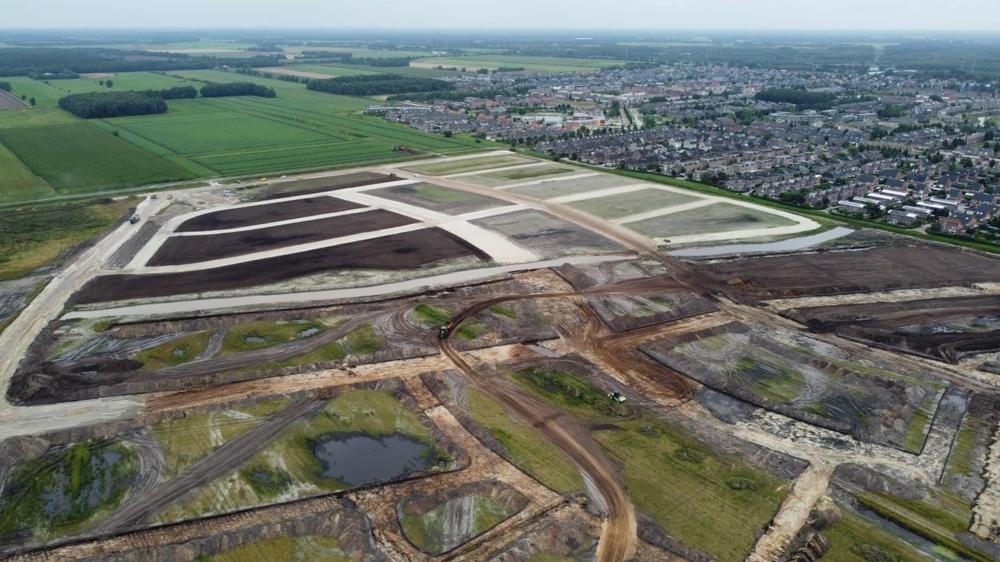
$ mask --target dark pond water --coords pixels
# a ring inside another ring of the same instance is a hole
[[[321,463],[324,478],[332,478],[351,486],[358,486],[386,482],[428,468],[427,452],[430,446],[405,435],[397,434],[377,437],[363,434],[333,434],[320,439],[314,447],[314,453]]]

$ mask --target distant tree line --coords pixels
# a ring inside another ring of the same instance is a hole
[[[775,103],[783,103],[794,104],[800,110],[821,110],[831,108],[837,100],[835,94],[819,92],[810,92],[804,89],[788,88],[772,88],[761,91],[755,96],[758,100]]]
[[[158,97],[164,100],[194,98],[198,96],[198,90],[192,86],[179,86],[161,90],[147,90],[142,93],[152,97]]]
[[[307,89],[334,94],[357,96],[363,96],[393,94],[442,91],[449,91],[454,89],[454,85],[448,82],[436,79],[409,77],[393,74],[376,74],[372,75],[348,76],[319,80],[313,80],[307,83]]]
[[[61,108],[81,118],[102,118],[163,113],[167,112],[167,106],[163,98],[149,95],[143,92],[129,92],[99,92],[74,94],[61,98],[58,103]]]
[[[270,98],[276,97],[276,93],[274,89],[254,83],[246,82],[234,82],[232,83],[213,83],[207,84],[201,88],[200,92],[202,97],[254,96]]]
[[[494,99],[500,96],[512,97],[527,91],[527,88],[521,87],[510,89],[501,89],[479,90],[472,91],[468,90],[458,90],[431,92],[413,93],[391,95],[387,97],[387,101],[411,101],[426,102],[438,100],[451,101],[461,101],[469,97],[484,99]]]
[[[207,69],[225,65],[233,67],[250,66],[265,66],[280,64],[281,60],[274,56],[260,56],[238,59],[192,56],[186,54],[99,48],[10,47],[0,50],[0,76],[27,76],[43,79],[56,79],[62,77],[76,77],[81,73],[182,70],[189,69]]]
[[[191,86],[180,86],[161,90],[113,92],[99,92],[74,94],[61,98],[58,103],[61,108],[81,118],[102,118],[163,113],[167,111],[166,100],[196,98],[200,92]],[[250,95],[266,97],[275,97],[275,90],[252,83],[230,83],[228,84],[208,84],[201,88],[202,97],[216,97]]]
[[[303,51],[300,55],[301,58],[305,58],[313,60],[322,60],[341,63],[377,67],[406,67],[417,57],[354,57],[350,52],[313,51]]]

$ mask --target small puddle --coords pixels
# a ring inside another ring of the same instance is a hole
[[[314,448],[314,454],[321,463],[323,478],[332,478],[351,486],[359,486],[387,482],[427,468],[429,463],[426,453],[430,447],[426,444],[401,434],[395,434],[379,437],[363,434],[334,434],[320,438]]]
[[[120,489],[120,484],[113,479],[113,467],[122,461],[123,455],[116,451],[108,449],[92,451],[89,461],[90,474],[83,474],[79,477],[84,481],[75,483],[79,490],[73,491],[74,484],[69,475],[69,469],[57,473],[52,487],[42,493],[43,511],[48,517],[66,516],[74,512],[82,513],[92,510],[102,504]]]
[[[248,335],[243,338],[245,343],[256,344],[264,344],[269,341],[265,338],[260,336],[252,335]]]
[[[936,560],[968,561],[968,559],[934,543],[917,534],[912,532],[872,511],[862,506],[858,506],[856,510],[859,514],[887,532],[894,535],[911,546],[918,551]]]
[[[321,332],[321,329],[317,327],[313,327],[297,332],[297,338],[307,338],[315,335]]]

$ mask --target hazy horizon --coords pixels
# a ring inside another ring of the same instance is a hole
[[[432,0],[418,4],[404,0],[369,0],[351,4],[318,0],[288,0],[279,7],[272,2],[261,0],[175,0],[157,10],[131,0],[37,0],[7,8],[0,29],[13,30],[70,29],[160,30],[177,29],[287,29],[538,30],[679,31],[910,31],[914,32],[949,31],[1000,32],[1000,3],[995,0],[955,0],[947,5],[927,0],[847,0],[805,3],[798,0],[704,0],[694,3],[671,0],[628,0],[614,4],[613,14],[608,6],[588,6],[572,0],[512,0],[470,9],[470,3],[459,0]]]

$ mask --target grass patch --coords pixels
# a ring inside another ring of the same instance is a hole
[[[327,329],[326,325],[318,321],[296,320],[289,321],[261,321],[230,327],[226,333],[220,353],[224,355],[266,348],[319,334]]]
[[[722,562],[742,561],[755,542],[755,532],[768,524],[786,495],[788,483],[765,472],[748,466],[740,458],[717,455],[696,440],[684,430],[676,426],[640,420],[619,423],[620,429],[594,431],[593,436],[615,458],[624,465],[623,475],[630,495],[640,510],[661,525],[674,537],[685,544],[707,552]]]
[[[508,508],[499,501],[489,496],[478,494],[454,498],[439,504],[424,514],[410,513],[405,503],[400,507],[403,514],[400,522],[405,537],[422,551],[434,554],[441,554],[457,546],[454,542],[463,543],[491,529],[516,513],[518,509]],[[461,510],[463,506],[459,505],[464,500],[472,501],[473,519],[472,527],[458,539],[451,543],[447,542],[447,537],[457,530],[450,528],[455,524],[451,517],[456,510]]]
[[[613,418],[627,416],[631,411],[627,406],[613,401],[601,390],[571,373],[557,370],[534,367],[530,367],[512,373],[511,376],[519,383],[557,407],[585,418]]]
[[[931,413],[934,403],[935,396],[929,396],[914,413],[909,422],[904,440],[904,450],[914,453],[918,453],[922,450],[925,440],[928,427],[931,421]]]
[[[520,469],[537,479],[545,485],[559,493],[567,493],[583,489],[583,481],[576,467],[565,453],[555,447],[534,427],[510,418],[499,403],[484,393],[476,389],[469,389],[469,404],[470,414],[477,423],[488,431],[506,450],[505,458]]]
[[[134,359],[142,362],[145,370],[157,370],[163,368],[182,364],[191,361],[203,353],[207,347],[211,334],[207,331],[200,331],[143,351],[135,355]]]
[[[94,523],[100,514],[107,514],[119,504],[134,480],[138,469],[134,451],[120,443],[96,440],[77,444],[61,450],[53,450],[34,460],[15,467],[6,480],[0,504],[0,536],[26,530],[37,538],[51,538],[77,532]]]
[[[476,198],[471,194],[457,190],[433,184],[423,183],[416,186],[415,193],[420,197],[434,202],[445,203],[458,203],[473,200]]]
[[[301,537],[282,537],[275,539],[248,544],[213,556],[196,559],[196,562],[264,562],[287,561],[334,562],[350,562],[351,558],[341,550],[339,543],[336,539],[317,535]]]
[[[831,542],[831,549],[821,558],[825,562],[926,562],[927,557],[901,539],[861,516],[842,508],[844,516],[831,527],[821,533]]]
[[[500,316],[513,320],[517,319],[517,315],[513,308],[500,304],[496,304],[491,306],[489,310],[494,314]]]
[[[956,540],[955,535],[966,531],[972,516],[971,508],[959,499],[940,492],[936,493],[928,500],[916,501],[883,494],[865,492],[856,496],[860,504],[877,514],[920,536],[972,560],[988,562],[991,558],[981,553],[966,547]]]
[[[795,225],[794,221],[774,214],[764,209],[758,210],[721,202],[696,209],[626,224],[630,228],[652,237],[671,237],[753,229],[763,229]]]
[[[589,199],[568,203],[569,206],[596,216],[607,219],[616,219],[656,209],[672,207],[677,205],[689,203],[701,199],[694,196],[666,191],[659,189],[650,188],[637,191],[602,197]]]
[[[420,304],[415,307],[411,312],[417,323],[422,325],[430,329],[436,329],[449,323],[452,317],[452,312],[446,309],[432,305]],[[473,340],[486,331],[487,327],[483,324],[473,319],[464,322],[456,329],[455,334],[458,337],[465,340]]]
[[[268,416],[284,408],[288,403],[288,399],[276,399],[225,411],[205,413],[194,413],[178,419],[164,421],[154,425],[151,429],[153,435],[163,450],[166,463],[165,478],[172,478],[178,475],[195,462],[205,457],[223,444],[245,432]]]
[[[521,180],[551,176],[555,175],[566,174],[574,170],[568,168],[542,165],[525,168],[496,172],[488,175],[495,177],[511,180]]]
[[[190,179],[192,175],[181,168],[147,151],[125,141],[92,123],[81,122],[68,124],[16,129],[0,129],[0,141],[38,176],[44,179],[61,194],[71,194]]]
[[[36,269],[53,263],[69,249],[90,239],[104,231],[118,220],[127,215],[136,202],[132,198],[98,203],[84,203],[16,209],[0,213],[0,280],[13,279],[27,274]]]

